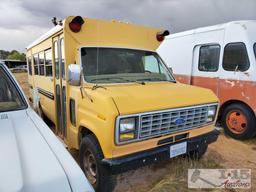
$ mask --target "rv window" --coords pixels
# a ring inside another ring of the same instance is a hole
[[[215,72],[218,70],[219,64],[220,46],[218,45],[205,45],[200,47],[199,59],[199,63],[198,67],[199,71],[214,72]]]
[[[55,75],[58,80],[59,78],[59,58],[58,47],[58,43],[56,40],[54,43],[54,55],[55,69]]]
[[[28,57],[27,59],[27,63],[29,75],[32,75],[32,64],[31,57]]]
[[[51,78],[52,74],[52,50],[51,48],[45,51],[45,62],[46,72],[46,76],[50,76]]]
[[[228,71],[244,71],[248,70],[250,65],[248,56],[247,52],[246,47],[243,43],[229,43],[231,44],[227,44],[224,50],[223,63],[223,68]]]
[[[34,74],[36,75],[40,74],[38,72],[39,67],[39,63],[38,54],[34,54],[33,56],[34,68]]]
[[[39,75],[44,76],[45,73],[44,68],[44,54],[45,53],[41,52],[39,54]]]

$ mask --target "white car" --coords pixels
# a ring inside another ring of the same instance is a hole
[[[7,68],[7,67],[0,63],[0,149],[1,153],[0,158],[0,191],[9,192],[13,191],[36,192],[89,192],[94,191],[78,165],[61,143],[47,126],[30,107],[21,89]]]

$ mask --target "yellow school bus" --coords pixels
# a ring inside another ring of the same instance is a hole
[[[70,16],[63,21],[55,22],[56,26],[47,33],[27,47],[27,53],[28,75],[31,92],[30,98],[39,114],[55,124],[55,133],[62,139],[69,149],[79,150],[79,163],[96,191],[110,191],[114,187],[116,174],[145,165],[169,159],[179,155],[186,155],[199,158],[204,154],[209,144],[217,140],[218,134],[214,127],[218,105],[218,100],[211,90],[182,84],[177,82],[163,60],[157,55],[156,50],[165,37],[169,32],[154,28],[116,21],[109,21],[80,17]]]

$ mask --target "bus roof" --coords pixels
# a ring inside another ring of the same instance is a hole
[[[80,32],[74,33],[69,29],[69,24],[75,17],[71,16],[62,21],[63,25],[57,25],[49,31],[26,47],[27,51],[53,36],[58,32],[62,31],[68,39],[75,42],[77,46],[105,46],[122,47],[142,49],[149,50],[155,50],[161,44],[156,38],[156,33],[162,30],[157,28],[138,25],[114,20],[106,20],[87,18],[83,17],[84,23]]]
[[[51,29],[40,37],[27,46],[26,49],[29,49],[42,42],[50,37],[56,33],[62,30],[63,28],[63,26],[57,25]]]

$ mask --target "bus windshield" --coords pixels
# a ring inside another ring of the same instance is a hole
[[[127,49],[115,48],[82,48],[81,51],[82,64],[84,77],[86,82],[93,83],[118,83],[139,82],[143,82],[170,81],[174,81],[174,79],[170,73],[167,68],[163,63],[157,53],[148,51]]]
[[[27,106],[24,100],[18,92],[18,91],[14,84],[11,80],[10,77],[8,77],[6,73],[2,67],[0,67],[0,112],[4,112],[9,111],[23,109]]]

